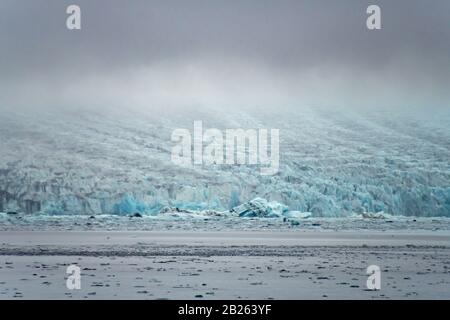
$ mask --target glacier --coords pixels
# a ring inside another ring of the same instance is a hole
[[[217,212],[245,211],[247,205],[257,206],[259,214],[248,210],[249,215],[305,217],[347,217],[356,214],[383,212],[395,216],[450,217],[450,111],[433,112],[336,112],[307,107],[299,109],[281,108],[275,115],[269,111],[226,113],[215,110],[192,110],[182,113],[109,111],[73,112],[68,111],[54,112],[50,110],[37,112],[4,111],[0,119],[0,212],[17,212],[27,214],[70,215],[100,215],[104,214],[127,215],[136,213],[157,215],[170,209],[197,212],[211,210]],[[173,164],[170,159],[172,144],[170,140],[171,132],[177,128],[190,128],[195,120],[201,120],[210,127],[221,128],[280,128],[280,171],[272,176],[261,176],[255,166],[217,165],[182,168]]]

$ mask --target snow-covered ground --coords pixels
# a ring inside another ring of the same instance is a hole
[[[151,256],[145,257],[42,256],[0,256],[0,270],[6,277],[0,281],[0,299],[201,299],[416,299],[450,299],[448,268],[449,250],[437,252],[432,251],[416,250],[405,256],[402,251],[394,248],[374,249],[370,252],[342,247],[340,251],[318,248],[304,249],[304,256],[271,257],[251,256],[196,257],[188,256],[172,257]],[[365,286],[367,279],[366,269],[368,264],[381,263],[383,267],[381,291],[368,290]],[[81,279],[81,290],[68,290],[65,286],[65,273],[67,265],[76,264],[82,268]]]
[[[281,231],[207,232],[179,231],[145,232],[106,231],[86,232],[33,232],[5,231],[0,233],[0,299],[241,299],[450,299],[450,232],[409,231],[399,232],[362,231],[354,232]],[[66,286],[66,270],[69,265],[78,265],[81,269],[81,290],[69,290]],[[369,290],[366,284],[368,277],[366,270],[369,265],[379,266],[381,271],[381,289],[376,291]]]
[[[236,215],[220,216],[182,212],[168,212],[162,215],[127,216],[115,215],[52,215],[26,214],[22,215],[0,214],[0,299],[320,299],[450,299],[450,218],[407,217],[374,215],[332,218],[240,217]],[[82,290],[70,290],[65,286],[68,266],[74,264],[81,268]],[[381,290],[368,290],[366,268],[372,264],[381,268]]]
[[[279,108],[276,113],[262,109],[251,113],[245,111],[224,113],[213,109],[187,110],[182,113],[167,109],[153,113],[116,111],[101,112],[60,110],[32,112],[6,110],[0,118],[0,212],[92,215],[105,214],[157,214],[166,207],[182,209],[227,211],[257,197],[271,201],[275,201],[300,214],[305,213],[318,217],[341,217],[365,212],[409,216],[450,216],[450,115],[448,111],[432,112],[390,112],[372,111],[350,112],[323,110],[316,108],[287,109]],[[263,176],[252,166],[202,166],[191,169],[178,167],[171,162],[171,132],[177,128],[193,129],[193,120],[201,120],[205,128],[234,129],[280,128],[280,170],[275,176]]]

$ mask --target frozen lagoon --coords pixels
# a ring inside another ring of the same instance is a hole
[[[225,224],[223,219],[168,219],[116,217],[91,218],[87,217],[59,217],[36,218],[29,225],[26,219],[18,223],[0,223],[0,299],[241,299],[450,299],[450,236],[449,219],[413,218],[396,219],[389,222],[378,219],[303,219],[299,225],[294,226],[282,219],[242,219]],[[82,290],[69,290],[65,287],[67,266],[73,264],[81,267]],[[366,267],[377,264],[381,269],[381,290],[373,291],[366,289]]]

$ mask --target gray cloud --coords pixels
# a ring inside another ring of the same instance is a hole
[[[338,1],[264,0],[227,1],[223,0],[142,0],[120,1],[79,0],[75,1],[41,0],[0,0],[0,102],[4,105],[62,105],[71,103],[105,105],[113,103],[141,106],[168,104],[232,104],[247,105],[260,104],[365,105],[447,107],[450,101],[450,2],[446,0],[381,1],[351,0]],[[82,10],[82,31],[70,31],[65,28],[65,8],[70,4],[79,4]],[[382,9],[383,30],[367,31],[365,10],[369,4],[378,4]]]

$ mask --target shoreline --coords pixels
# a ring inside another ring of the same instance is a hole
[[[327,230],[315,231],[306,230],[288,231],[252,231],[215,231],[211,232],[205,231],[4,231],[0,232],[0,244],[14,246],[90,246],[113,245],[129,246],[136,245],[166,245],[175,246],[180,245],[187,246],[191,245],[202,246],[302,246],[423,246],[431,247],[435,246],[450,247],[450,231],[407,231],[403,230],[391,231],[331,231]]]

